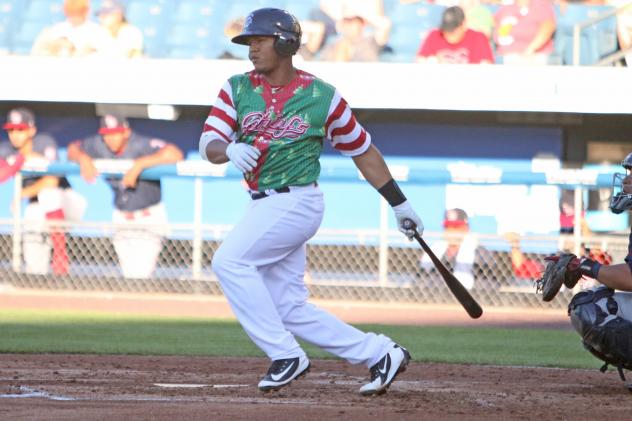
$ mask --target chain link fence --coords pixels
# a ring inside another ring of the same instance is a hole
[[[48,224],[36,228],[8,220],[0,221],[0,282],[13,287],[44,289],[222,295],[218,281],[210,268],[213,254],[231,227],[227,226],[205,226],[196,232],[191,225],[170,225],[166,236],[160,238],[160,249],[152,275],[145,277],[125,277],[116,252],[114,238],[121,227],[110,223]],[[416,242],[409,242],[396,231],[381,234],[378,230],[356,231],[321,230],[308,244],[308,258],[306,281],[313,297],[338,300],[443,304],[456,303],[437,271],[422,258],[423,253]],[[473,236],[468,240],[473,253],[464,253],[470,258],[463,258],[459,252],[454,253],[457,244],[467,244],[462,235],[427,232],[424,237],[463,283],[471,288],[472,295],[483,305],[540,308],[565,307],[573,292],[562,290],[562,298],[545,304],[535,292],[534,280],[545,265],[544,257],[559,250],[573,251],[583,255],[588,247],[593,252],[606,251],[615,262],[621,262],[627,253],[627,236],[593,236],[579,240],[571,236]],[[67,270],[55,274],[55,249],[64,246],[67,257]],[[138,226],[139,232],[158,228],[164,232],[164,227],[150,227]],[[593,281],[583,279],[579,288],[591,286]],[[55,235],[60,232],[64,233],[61,244]],[[33,265],[34,258],[42,260],[45,264]]]

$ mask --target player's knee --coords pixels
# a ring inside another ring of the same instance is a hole
[[[59,188],[53,187],[42,188],[38,194],[38,201],[46,213],[47,212],[57,210],[62,208],[62,192]]]
[[[211,263],[211,267],[221,280],[225,274],[229,274],[234,271],[235,265],[236,267],[235,261],[226,250],[221,247],[214,253]]]

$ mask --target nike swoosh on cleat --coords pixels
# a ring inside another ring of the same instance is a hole
[[[277,375],[273,374],[270,375],[271,379],[274,381],[278,381],[284,377],[294,366],[294,362],[283,371]]]
[[[378,370],[382,375],[386,375],[387,371],[388,371],[387,368],[389,364],[390,356],[387,356],[387,358],[385,361],[384,367],[383,368],[379,368]]]

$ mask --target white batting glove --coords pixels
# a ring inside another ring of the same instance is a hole
[[[258,159],[260,155],[260,151],[254,147],[245,143],[230,142],[228,145],[225,152],[227,156],[234,166],[243,173],[250,172],[256,167]]]
[[[417,232],[421,235],[423,234],[424,226],[420,218],[413,209],[408,201],[404,201],[404,202],[396,206],[392,207],[396,218],[399,230],[408,237],[409,241],[413,239],[415,232],[415,230],[411,229],[404,228],[404,221],[408,219],[412,221],[416,224],[416,230]]]

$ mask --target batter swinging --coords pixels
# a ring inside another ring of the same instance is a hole
[[[372,145],[370,136],[357,121],[347,104],[335,88],[310,74],[293,67],[292,58],[301,44],[301,29],[296,18],[284,10],[263,7],[247,16],[243,32],[231,41],[249,46],[249,58],[254,66],[253,72],[232,76],[222,88],[206,122],[199,144],[201,157],[217,164],[230,161],[244,174],[252,199],[245,214],[215,253],[212,264],[228,301],[245,331],[254,342],[273,362],[258,386],[263,391],[280,389],[309,370],[310,361],[294,337],[299,337],[353,364],[365,363],[370,369],[370,381],[359,389],[362,395],[384,394],[398,373],[404,371],[410,359],[408,351],[384,335],[362,332],[307,302],[308,292],[303,280],[306,261],[306,243],[318,230],[324,211],[323,196],[317,184],[320,168],[319,157],[326,137],[335,149],[352,158],[364,177],[383,195],[393,208],[401,231],[411,238],[414,232],[403,228],[404,219],[413,219],[419,232],[423,232],[423,224],[393,179],[380,152]]]

